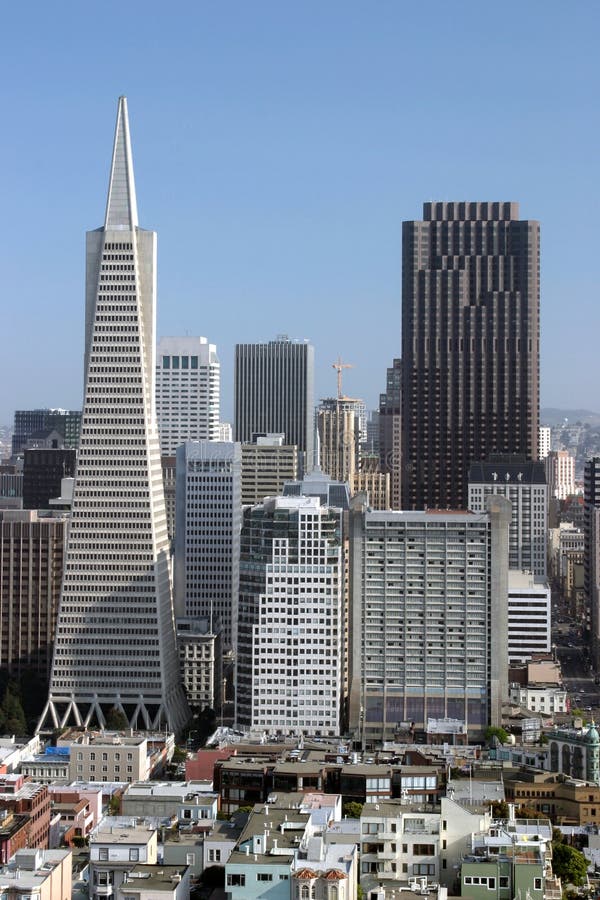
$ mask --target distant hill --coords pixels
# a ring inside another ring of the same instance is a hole
[[[569,424],[574,424],[577,422],[594,426],[600,426],[600,414],[586,409],[563,409],[547,407],[540,410],[540,423],[551,426],[561,424],[567,419]]]

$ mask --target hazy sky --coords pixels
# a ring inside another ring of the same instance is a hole
[[[375,406],[393,357],[400,354],[400,239],[402,219],[420,218],[423,200],[519,200],[522,216],[542,222],[542,404],[600,409],[598,340],[599,102],[598,42],[600,5],[596,0],[549,0],[389,2],[306,2],[298,0],[167,3],[161,2],[43,3],[3,5],[0,50],[1,142],[0,181],[0,423],[11,423],[14,408],[81,405],[84,307],[84,232],[102,225],[117,98],[128,96],[141,226],[158,230],[159,265],[158,334],[203,334],[217,344],[222,364],[222,418],[231,416],[234,343],[269,339],[280,333],[312,340],[316,348],[318,397],[335,392],[334,359],[340,354],[356,367],[345,373],[344,389]]]

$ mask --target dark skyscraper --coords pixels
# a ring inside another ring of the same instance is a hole
[[[235,407],[234,440],[243,443],[252,443],[257,434],[284,433],[286,444],[295,444],[303,457],[305,471],[311,471],[313,464],[314,411],[314,347],[306,341],[291,340],[283,335],[268,343],[246,344],[237,344],[235,350]]]
[[[471,461],[484,460],[492,453],[522,453],[529,459],[537,459],[539,404],[539,222],[518,220],[518,203],[444,203],[424,203],[424,220],[403,222],[403,288],[402,321],[403,398],[402,434],[403,508],[465,508],[468,495],[468,472]]]

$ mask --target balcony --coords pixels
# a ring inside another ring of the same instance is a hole
[[[93,897],[104,898],[108,897],[112,897],[114,893],[113,885],[96,885],[93,890]]]

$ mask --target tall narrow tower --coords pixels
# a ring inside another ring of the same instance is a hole
[[[151,728],[165,725],[178,731],[189,715],[180,682],[175,637],[166,520],[154,402],[156,282],[156,233],[139,229],[138,224],[126,98],[119,101],[105,222],[103,227],[87,234],[85,393],[73,503],[48,700],[39,726],[104,724],[107,711],[114,706],[124,713],[132,726]]]

